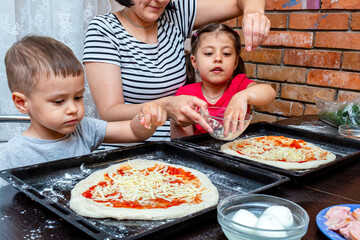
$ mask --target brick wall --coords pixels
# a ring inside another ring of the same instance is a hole
[[[353,99],[360,96],[360,0],[266,0],[266,14],[271,22],[271,30],[268,37],[260,48],[255,51],[247,53],[243,51],[241,56],[245,62],[248,77],[259,82],[265,82],[272,85],[277,90],[277,98],[271,105],[254,108],[254,115],[255,121],[274,121],[279,119],[308,114],[317,114],[317,109],[315,103],[315,95],[330,100],[342,101],[346,99]],[[238,32],[244,42],[241,29],[241,17],[225,22]]]

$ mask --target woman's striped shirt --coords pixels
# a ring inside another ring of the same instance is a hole
[[[114,14],[110,13],[109,14],[96,16],[89,24],[85,41],[83,62],[100,62],[109,63],[117,65],[121,68],[121,75],[123,88],[124,100],[126,104],[138,104],[158,99],[163,97],[175,95],[176,91],[185,84],[186,73],[184,51],[184,44],[185,40],[191,33],[193,28],[196,12],[196,0],[178,0],[180,1],[172,1],[176,9],[172,11],[166,9],[157,21],[158,29],[158,43],[154,44],[149,44],[141,42],[129,34],[123,27]],[[147,141],[155,141],[170,140],[170,123],[168,120],[164,126],[158,128],[157,132]]]

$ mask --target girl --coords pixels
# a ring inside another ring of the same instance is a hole
[[[242,120],[249,111],[249,105],[265,105],[271,103],[275,98],[275,91],[270,85],[264,84],[258,84],[253,81],[246,78],[244,63],[240,56],[241,48],[241,43],[239,35],[231,28],[223,24],[217,23],[211,23],[200,28],[191,38],[191,53],[188,58],[191,65],[187,68],[188,74],[187,85],[180,88],[175,95],[190,95],[195,96],[207,102],[208,106],[227,107],[224,118],[235,120]],[[199,125],[192,125],[185,127],[178,126],[172,122],[171,127],[171,138],[193,135],[207,132]],[[194,70],[196,70],[201,78],[201,82],[195,82],[195,74]],[[235,131],[236,126],[232,126],[232,131]]]

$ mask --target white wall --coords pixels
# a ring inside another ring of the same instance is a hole
[[[114,0],[110,0],[110,1],[112,12],[115,12],[122,9],[123,7],[118,3]]]

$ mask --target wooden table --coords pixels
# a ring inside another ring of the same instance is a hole
[[[303,239],[315,240],[318,239],[328,239],[317,227],[315,219],[317,214],[323,209],[330,206],[340,204],[360,204],[360,158],[359,161],[343,167],[332,172],[325,176],[321,176],[310,182],[302,186],[295,186],[292,184],[287,184],[262,192],[263,194],[267,194],[285,198],[298,204],[306,210],[310,217],[310,221],[308,231]],[[24,194],[21,193],[11,186],[0,188],[0,240],[7,239],[11,240],[18,239],[90,239],[90,237],[71,225],[64,221],[44,207],[34,202]],[[194,224],[194,227],[176,231],[172,234],[171,239],[177,239],[181,240],[190,239],[198,240],[209,239],[225,240],[226,238],[221,229],[214,214],[214,216],[203,223]],[[336,129],[316,120],[316,116],[304,116],[276,122],[285,125],[300,125],[307,129],[312,128],[316,131],[323,131],[332,134],[337,134]]]

